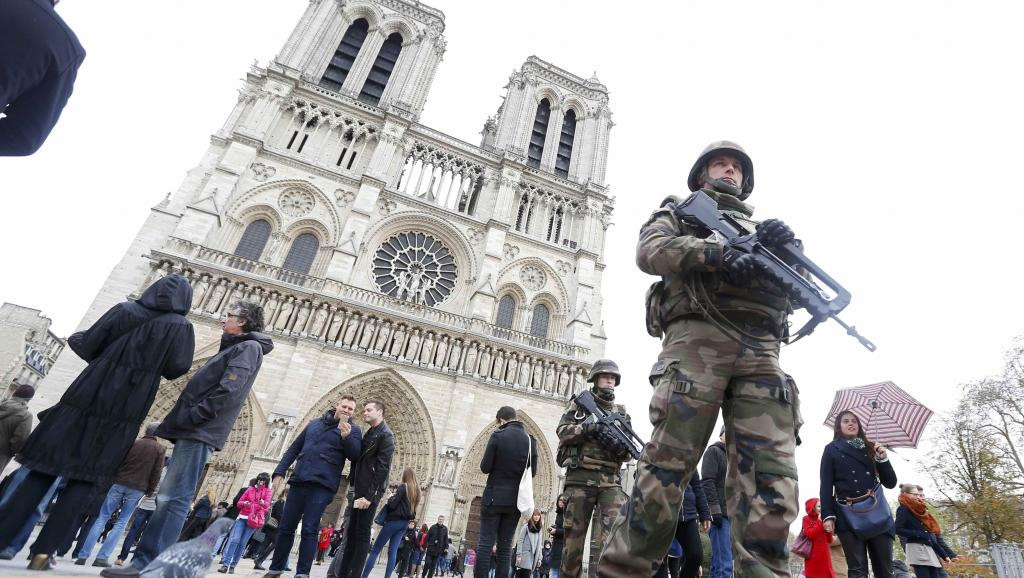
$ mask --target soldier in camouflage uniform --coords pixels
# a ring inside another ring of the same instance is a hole
[[[560,466],[567,468],[565,477],[564,542],[559,578],[580,578],[586,537],[592,519],[596,517],[599,521],[592,537],[592,558],[595,562],[604,537],[627,498],[621,488],[620,470],[622,463],[629,459],[628,449],[616,438],[610,435],[605,424],[584,423],[589,415],[572,405],[562,417],[557,428],[558,441],[557,458]],[[617,364],[610,360],[599,360],[594,364],[588,377],[597,404],[607,412],[620,414],[628,423],[629,417],[622,405],[614,404],[615,389],[622,380]]]
[[[631,496],[614,524],[602,554],[598,576],[647,578],[654,574],[670,546],[684,490],[715,427],[720,408],[725,421],[728,462],[726,505],[731,521],[735,576],[750,578],[789,576],[787,540],[789,526],[798,515],[797,474],[794,454],[800,420],[795,383],[779,366],[779,342],[787,333],[787,316],[793,311],[784,292],[758,274],[754,257],[731,248],[718,237],[679,221],[672,208],[684,199],[669,196],[641,229],[635,261],[644,272],[663,277],[648,293],[648,324],[651,334],[663,338],[663,348],[648,377],[654,389],[649,410],[654,429],[637,467],[637,477]],[[706,148],[690,172],[688,184],[691,191],[702,190],[719,204],[719,210],[734,217],[750,232],[757,230],[761,243],[771,249],[794,239],[792,230],[779,220],[752,221],[752,208],[743,202],[753,189],[753,163],[740,146],[722,140]]]

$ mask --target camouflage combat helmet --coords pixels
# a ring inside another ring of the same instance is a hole
[[[595,382],[598,375],[601,374],[609,374],[615,376],[615,385],[618,386],[621,380],[621,374],[617,365],[613,360],[607,359],[600,359],[594,363],[586,380],[591,383]]]
[[[701,177],[707,161],[716,154],[730,154],[737,157],[743,166],[742,185],[740,192],[739,199],[744,200],[751,194],[754,184],[754,173],[752,161],[743,148],[732,141],[723,140],[714,142],[707,146],[691,168],[687,181],[687,185],[692,192],[700,189],[702,184]]]

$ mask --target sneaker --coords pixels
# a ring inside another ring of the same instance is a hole
[[[266,568],[262,566],[261,565],[261,564],[257,562],[254,566],[254,569],[257,570],[265,570]]]
[[[219,569],[216,571],[219,573],[227,573],[228,569],[229,568],[225,565],[221,565]]]
[[[233,574],[235,573],[235,567],[233,566],[228,568],[228,573]]]
[[[83,558],[78,558],[80,559],[76,559],[74,563],[76,565],[85,565],[87,560]]]
[[[112,566],[107,559],[102,559],[96,558],[92,564],[93,567],[99,567],[106,568]]]
[[[13,560],[15,553],[10,548],[0,551],[0,560]]]

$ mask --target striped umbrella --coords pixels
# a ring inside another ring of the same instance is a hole
[[[849,410],[858,417],[868,439],[890,447],[903,447],[916,448],[925,427],[933,412],[892,382],[887,381],[875,384],[839,389],[836,393],[834,401],[824,425],[833,429],[836,417],[840,412]]]

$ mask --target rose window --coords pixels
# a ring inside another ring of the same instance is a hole
[[[382,293],[395,298],[429,306],[433,306],[444,301],[454,289],[457,277],[457,264],[449,249],[433,236],[420,232],[403,232],[388,239],[377,249],[373,264],[373,274],[376,285]]]

